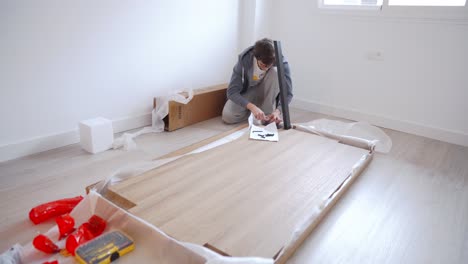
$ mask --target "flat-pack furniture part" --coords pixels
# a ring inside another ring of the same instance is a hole
[[[164,118],[165,128],[166,131],[171,131],[219,116],[222,114],[223,107],[226,102],[226,91],[228,84],[227,83],[194,90],[194,96],[192,100],[186,104],[184,104],[172,101],[169,102],[169,110],[168,115]],[[156,98],[153,99],[153,108],[156,108]]]
[[[335,140],[294,129],[280,132],[281,141],[274,143],[249,140],[247,135],[234,141],[200,153],[183,156],[171,162],[110,187],[108,191],[108,196],[126,205],[128,211],[156,226],[175,239],[202,245],[224,255],[239,257],[248,256],[271,258],[277,263],[284,263],[332,206],[343,192],[372,159],[372,149],[365,149],[342,144]]]

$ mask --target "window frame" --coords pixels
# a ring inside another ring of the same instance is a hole
[[[423,5],[416,4],[408,5],[400,5],[402,4],[391,5],[390,2],[394,0],[387,0],[387,3],[388,7],[399,7],[431,7],[437,8],[452,7],[466,7],[467,3],[467,1],[465,0],[465,4],[463,5]]]
[[[319,15],[325,15],[351,17],[368,18],[381,18],[393,20],[401,20],[423,22],[437,22],[461,24],[468,24],[468,0],[464,6],[401,6],[389,5],[389,0],[383,0],[382,6],[376,7],[363,6],[355,5],[351,6],[343,5],[324,5],[324,0],[317,0],[317,9]]]
[[[385,0],[382,0],[382,5],[370,6],[372,5],[325,5],[325,0],[318,0],[318,7],[319,9],[328,10],[373,10],[381,10]]]

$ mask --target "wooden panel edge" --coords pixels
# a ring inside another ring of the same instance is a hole
[[[203,246],[223,256],[230,257],[232,256],[219,249],[215,247],[208,243],[205,243]]]
[[[119,207],[125,210],[128,210],[136,206],[136,204],[127,199],[120,195],[110,189],[108,189],[102,196]]]
[[[102,195],[105,198],[119,207],[123,209],[127,210],[135,206],[136,206],[136,204],[127,199],[113,191],[111,189],[107,189]],[[104,181],[99,181],[97,182],[92,184],[85,187],[86,194],[90,194],[88,193],[97,185]]]

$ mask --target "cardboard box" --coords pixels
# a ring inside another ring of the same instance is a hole
[[[226,94],[226,90],[229,84],[222,84],[194,90],[194,97],[188,104],[183,104],[171,101],[169,103],[169,114],[164,118],[165,128],[166,131],[171,131],[219,116],[222,114],[222,111],[227,99]],[[154,107],[156,107],[156,98],[154,98]]]

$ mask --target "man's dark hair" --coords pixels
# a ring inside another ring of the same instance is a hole
[[[257,41],[254,46],[254,55],[256,59],[267,65],[272,65],[275,61],[275,52],[272,39],[264,38],[262,39]]]

